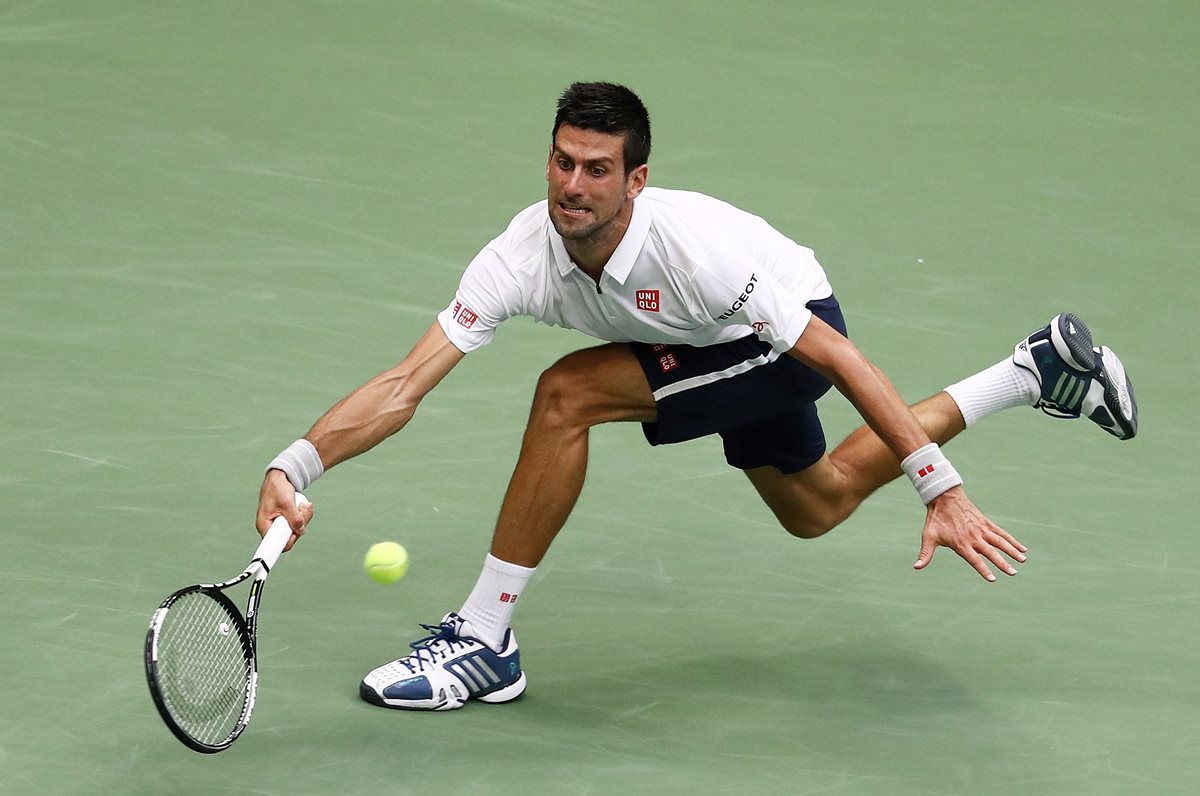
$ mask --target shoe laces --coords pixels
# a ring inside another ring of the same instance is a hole
[[[1078,410],[1072,411],[1063,409],[1055,403],[1045,400],[1040,399],[1032,406],[1041,410],[1048,416],[1058,419],[1076,419],[1081,416]]]
[[[414,652],[398,661],[412,672],[416,673],[424,670],[425,666],[434,666],[440,660],[461,649],[468,647],[473,642],[465,640],[458,635],[456,624],[447,620],[439,625],[424,624],[420,626],[431,634],[409,644]]]

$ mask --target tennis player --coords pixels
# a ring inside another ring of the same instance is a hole
[[[293,496],[335,465],[368,450],[404,427],[422,400],[463,357],[491,341],[500,322],[517,315],[581,331],[608,343],[569,354],[540,375],[520,452],[479,579],[463,605],[426,629],[409,653],[368,673],[359,687],[363,699],[384,707],[421,710],[454,710],[472,699],[502,703],[520,697],[527,685],[510,620],[525,586],[566,521],[584,484],[590,427],[615,421],[639,421],[651,446],[720,434],[727,462],[742,471],[788,533],[810,539],[833,529],[879,487],[904,473],[928,509],[915,568],[927,567],[939,546],[949,547],[989,582],[1026,559],[1026,547],[983,515],[963,491],[961,478],[939,447],[982,418],[1010,406],[1036,406],[1057,417],[1087,418],[1121,440],[1138,431],[1133,388],[1117,355],[1095,343],[1081,319],[1065,312],[1017,344],[1013,355],[909,408],[886,378],[847,337],[844,318],[826,273],[810,249],[793,242],[761,219],[707,195],[647,186],[651,136],[647,108],[629,88],[607,83],[575,83],[559,99],[546,166],[547,198],[522,211],[468,266],[454,298],[402,361],[343,398],[269,465],[261,492],[256,525],[261,533],[281,514],[303,533],[305,520],[294,507]],[[832,386],[848,398],[867,423],[828,453],[815,403]]]

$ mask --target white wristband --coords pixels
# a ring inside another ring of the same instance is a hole
[[[929,443],[906,457],[901,463],[902,469],[909,477],[925,505],[946,491],[964,482],[951,463],[946,458],[936,443]]]
[[[302,438],[297,440],[272,460],[267,469],[277,469],[283,472],[291,484],[299,491],[305,490],[323,474],[324,468],[319,455],[313,444],[306,439]]]

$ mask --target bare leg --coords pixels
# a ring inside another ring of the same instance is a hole
[[[747,476],[784,527],[794,535],[811,539],[826,532],[849,516],[869,495],[901,474],[898,459],[870,429],[864,425],[852,433],[835,449],[812,466],[798,473],[784,474],[774,467],[754,468],[746,471]],[[954,400],[943,391],[916,404],[911,409],[933,441],[944,444],[961,432],[966,425]]]
[[[627,344],[610,344],[569,354],[541,375],[517,463],[501,507],[490,553],[499,559],[526,567],[536,567],[570,514],[581,491],[586,473],[589,430],[592,426],[613,421],[653,421],[656,416],[655,403],[641,366]]]
[[[519,456],[500,511],[490,553],[496,558],[525,567],[537,567],[580,495],[586,474],[589,430],[592,426],[615,421],[652,422],[656,416],[654,400],[640,366],[628,345],[611,344],[572,353],[541,374]],[[785,475],[772,466],[746,470],[747,476],[782,524],[793,535],[809,538],[825,533],[845,519],[874,491],[901,474],[897,458],[869,428],[864,425],[849,435],[836,449],[802,472]],[[966,427],[954,400],[943,391],[912,406],[912,410],[933,441],[944,445]]]

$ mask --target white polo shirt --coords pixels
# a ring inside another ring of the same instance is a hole
[[[779,354],[792,348],[812,317],[805,303],[832,295],[832,289],[812,250],[795,243],[760,218],[700,193],[647,187],[635,201],[630,226],[603,271],[598,285],[572,262],[550,220],[546,200],[519,213],[505,231],[478,254],[465,271],[454,300],[437,318],[451,342],[465,353],[491,342],[498,324],[510,317],[526,314],[545,324],[570,328],[611,342],[675,343],[702,346],[729,341],[755,333]]]

